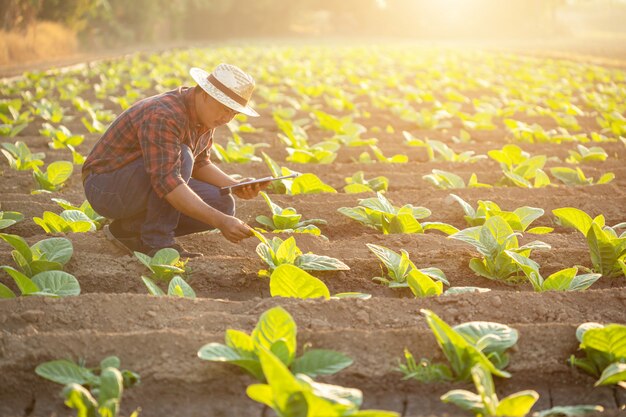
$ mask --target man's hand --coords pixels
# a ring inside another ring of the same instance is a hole
[[[240,198],[245,199],[251,199],[257,196],[260,191],[265,189],[270,185],[270,181],[265,181],[267,182],[256,183],[233,189],[233,194]],[[253,180],[255,178],[246,178],[239,181],[240,182],[244,182]]]
[[[234,243],[239,243],[240,241],[253,235],[252,230],[246,223],[235,217],[231,216],[225,216],[218,226],[218,227],[221,232],[226,239]]]

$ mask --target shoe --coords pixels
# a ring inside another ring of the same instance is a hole
[[[163,248],[153,248],[144,246],[145,254],[152,257],[161,249],[168,248],[175,249],[179,254],[181,258],[193,258],[205,256],[199,252],[194,252],[184,249],[180,244],[174,243],[174,244],[167,246]]]
[[[109,225],[105,225],[103,229],[106,238],[113,243],[116,247],[132,256],[133,256],[135,251],[141,251],[143,246],[139,237],[139,236],[124,237],[116,236],[111,229]]]

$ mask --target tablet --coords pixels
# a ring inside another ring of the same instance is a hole
[[[266,177],[258,179],[243,182],[233,185],[220,188],[220,194],[230,194],[233,190],[247,185],[259,183],[263,183],[273,181],[287,179],[296,177],[300,174],[294,173],[289,175],[277,177]]]

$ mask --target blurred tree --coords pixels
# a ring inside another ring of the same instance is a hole
[[[41,7],[42,0],[0,0],[0,16],[2,16],[2,29],[7,31],[14,30],[24,30],[34,22]]]

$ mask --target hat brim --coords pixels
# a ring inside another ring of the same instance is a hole
[[[259,117],[259,114],[249,106],[243,106],[229,97],[208,81],[209,73],[199,68],[190,68],[190,74],[196,83],[208,94],[222,104],[238,112],[251,117]]]

